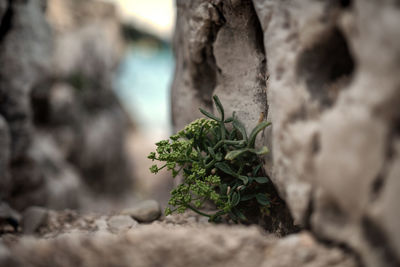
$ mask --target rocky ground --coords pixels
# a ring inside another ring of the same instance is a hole
[[[219,96],[228,114],[234,111],[249,130],[262,118],[273,122],[256,143],[270,147],[271,153],[265,157],[264,168],[287,207],[276,212],[285,216],[289,210],[294,222],[305,230],[279,238],[257,226],[213,225],[191,213],[162,218],[156,202],[145,202],[124,210],[114,203],[129,198],[136,187],[126,147],[141,150],[126,142],[133,125],[113,92],[112,78],[119,63],[123,44],[116,9],[108,2],[69,0],[0,0],[0,160],[0,266],[331,266],[400,266],[400,226],[399,222],[400,160],[400,27],[399,4],[392,0],[373,1],[349,0],[318,1],[314,0],[177,0],[177,26],[174,39],[176,69],[171,91],[172,120],[176,131],[200,116],[198,106],[212,111],[211,100],[214,93]],[[64,208],[95,210],[101,213],[75,212]],[[280,223],[280,216],[269,216]]]
[[[67,210],[58,212],[41,208],[31,208],[22,215],[22,226],[15,230],[11,226],[2,229],[0,248],[0,266],[7,266],[162,266],[270,266],[358,266],[357,261],[352,255],[341,248],[319,242],[310,233],[305,231],[280,238],[266,232],[257,226],[229,225],[216,225],[208,223],[205,218],[189,213],[158,218],[160,214],[159,206],[153,201],[148,201],[136,207],[111,214],[81,214],[75,211]]]

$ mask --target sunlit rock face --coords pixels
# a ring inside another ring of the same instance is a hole
[[[121,56],[123,44],[119,31],[119,23],[115,9],[112,5],[95,1],[15,0],[0,2],[0,59],[2,63],[0,70],[0,195],[3,200],[7,200],[14,208],[21,209],[31,205],[45,205],[54,208],[77,207],[81,206],[81,197],[90,192],[104,193],[110,196],[121,196],[125,192],[131,192],[132,179],[124,149],[125,136],[130,126],[130,120],[116,98],[112,89],[112,77]]]
[[[177,1],[178,11],[175,39],[176,69],[172,90],[173,120],[177,130],[200,115],[196,110],[198,106],[211,109],[211,96],[216,93],[229,111],[235,111],[250,130],[264,113],[264,119],[272,121],[272,128],[264,132],[262,143],[267,144],[273,152],[265,158],[265,168],[280,194],[286,201],[297,224],[311,229],[314,234],[324,239],[344,244],[356,253],[367,266],[395,266],[399,264],[400,252],[399,210],[397,206],[400,180],[399,161],[400,78],[398,74],[400,67],[400,12],[398,4],[391,1],[257,1]]]

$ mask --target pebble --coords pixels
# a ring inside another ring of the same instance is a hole
[[[160,206],[158,202],[154,200],[147,200],[137,204],[137,205],[131,208],[126,209],[121,212],[121,214],[126,215],[128,215],[140,222],[151,222],[159,218],[161,214],[161,211]]]

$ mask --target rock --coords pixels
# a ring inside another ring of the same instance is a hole
[[[23,213],[22,221],[22,225],[23,233],[29,235],[30,235],[34,234],[39,227],[47,220],[48,214],[48,210],[44,208],[40,207],[36,207],[34,206],[26,209]]]
[[[43,180],[40,176],[40,171],[32,165],[32,159],[26,154],[32,141],[33,128],[31,119],[32,115],[30,101],[30,94],[34,85],[47,78],[50,62],[48,54],[52,45],[50,29],[44,18],[41,1],[35,0],[28,1],[3,1],[1,8],[5,11],[0,13],[3,27],[0,37],[0,59],[3,63],[0,69],[0,115],[3,119],[0,128],[7,128],[7,137],[1,132],[1,144],[0,175],[2,179],[0,189],[0,195],[17,209],[25,208],[28,202],[32,202],[31,193],[37,190],[43,184]],[[10,195],[17,198],[25,194],[25,200],[22,207],[10,199]],[[25,176],[25,172],[29,172],[29,176]],[[9,143],[6,148],[4,142]],[[4,163],[7,167],[3,168]],[[3,175],[7,176],[4,180]]]
[[[280,239],[267,234],[256,227],[233,226],[219,225],[184,225],[153,224],[149,225],[143,225],[120,234],[114,235],[101,233],[64,235],[56,238],[44,239],[30,239],[22,238],[9,248],[10,252],[4,256],[8,265],[17,266],[42,266],[44,262],[48,265],[69,266],[79,261],[79,266],[97,267],[108,266],[138,266],[147,267],[160,265],[165,266],[191,266],[195,267],[207,265],[212,266],[247,266],[251,267],[256,266],[282,267],[301,266],[315,267],[330,266],[353,267],[357,266],[355,259],[338,248],[329,248],[317,242],[310,234],[305,232]]]
[[[9,179],[10,179],[9,173],[8,166],[10,159],[10,139],[8,125],[4,119],[0,114],[0,171],[0,195],[3,199],[5,196],[5,192],[8,192],[11,183]]]
[[[104,216],[100,218],[95,221],[95,224],[99,232],[100,231],[108,231],[108,229],[107,218]]]
[[[112,217],[108,219],[107,223],[109,227],[109,230],[113,233],[117,233],[124,232],[138,225],[138,223],[129,216],[123,215],[115,215],[117,216],[112,216]]]
[[[132,208],[126,209],[121,212],[121,214],[130,216],[134,219],[140,222],[151,222],[159,218],[161,214],[161,210],[160,206],[158,202],[154,200],[147,200],[137,204]]]
[[[33,94],[34,103],[40,104],[46,103],[49,108],[47,114],[43,114],[37,118],[40,123],[45,125],[46,129],[51,128],[52,136],[57,145],[62,148],[63,155],[81,174],[81,179],[94,193],[106,194],[114,198],[123,197],[124,193],[131,193],[132,187],[133,173],[125,147],[126,136],[131,126],[130,119],[117,98],[113,89],[113,77],[122,55],[123,43],[117,10],[113,4],[102,1],[82,1],[50,0],[48,4],[47,19],[54,32],[54,50],[52,56],[52,74],[58,80],[45,88],[38,88]]]
[[[6,119],[10,131],[11,141],[11,160],[18,160],[25,156],[26,151],[30,145],[32,129],[29,95],[33,87],[43,79],[47,78],[50,62],[49,52],[52,45],[50,29],[43,15],[43,8],[39,0],[31,0],[29,1],[8,1],[7,8],[2,21],[3,25],[10,25],[2,34],[0,38],[0,59],[3,64],[0,70],[1,79],[0,86],[0,91],[2,98],[0,109],[0,114]]]
[[[59,211],[49,210],[47,219],[46,220],[37,231],[36,236],[43,238],[57,238],[61,236],[67,236],[72,233],[89,234],[99,231],[103,231],[105,229],[98,222],[99,220],[105,222],[109,216],[100,216],[96,214],[89,213],[83,214],[74,210],[65,210]]]
[[[53,208],[76,208],[82,205],[81,197],[89,195],[87,191],[106,193],[113,197],[123,197],[123,193],[132,192],[132,174],[125,148],[125,137],[130,127],[130,120],[118,101],[112,88],[112,77],[121,56],[123,43],[119,28],[119,22],[116,10],[112,4],[96,1],[36,0],[0,1],[0,16],[2,27],[0,33],[0,59],[3,63],[0,69],[0,197],[5,200],[17,210],[23,210],[31,205],[46,206]]]
[[[171,215],[156,221],[151,224],[138,224],[128,215],[81,214],[74,211],[49,211],[48,219],[40,228],[35,236],[12,235],[2,236],[0,243],[0,264],[6,266],[41,266],[45,265],[70,266],[74,262],[79,262],[78,266],[139,266],[143,267],[161,265],[166,266],[202,266],[206,264],[212,266],[265,266],[278,267],[305,266],[312,267],[333,266],[356,267],[357,263],[354,257],[340,248],[331,245],[327,246],[319,242],[308,232],[302,232],[282,238],[267,233],[257,226],[228,225],[205,223],[200,221],[200,216],[192,212]]]
[[[400,31],[395,25],[400,24],[400,11],[393,1],[368,2],[362,1],[274,1],[270,0],[236,1],[218,1],[192,0],[177,2],[178,20],[174,42],[177,66],[172,91],[173,122],[177,130],[201,115],[194,109],[199,106],[211,109],[211,96],[217,93],[229,112],[235,109],[249,131],[256,122],[261,111],[272,124],[264,133],[258,144],[266,144],[272,151],[265,159],[264,167],[280,195],[286,202],[296,223],[312,230],[318,237],[345,245],[360,255],[361,261],[367,266],[400,266],[398,223],[395,218],[399,213],[394,203],[399,203],[398,184],[393,177],[400,177],[399,168],[394,167],[400,158],[398,150],[399,136],[400,100],[399,79]]]
[[[8,224],[12,226],[16,232],[17,229],[18,231],[18,228],[21,222],[21,216],[18,212],[13,209],[6,203],[1,201],[0,204],[0,224]]]
[[[212,97],[215,93],[220,99],[228,117],[234,110],[237,116],[245,125],[249,133],[258,122],[267,118],[268,105],[266,92],[267,88],[266,57],[262,29],[252,2],[248,0],[242,1],[213,1],[193,0],[191,1],[177,1],[178,12],[174,42],[176,49],[176,69],[171,91],[172,97],[172,110],[174,129],[178,131],[195,119],[202,116],[198,109],[200,107],[210,110],[216,109],[212,106]],[[284,201],[281,200],[275,189],[271,186],[271,197],[277,200],[276,211],[271,208],[271,216],[265,223],[271,231],[286,233],[296,231],[292,218]],[[269,135],[271,127],[257,137],[256,143],[260,145],[264,142],[263,138]],[[270,148],[270,143],[266,142]]]
[[[211,98],[213,94],[217,94],[220,98],[228,115],[235,111],[238,117],[248,128],[252,128],[256,125],[261,114],[266,112],[265,82],[265,57],[262,44],[257,39],[261,34],[255,12],[250,1],[243,1],[233,7],[231,3],[227,2],[223,4],[211,4],[207,1],[177,1],[179,15],[174,43],[182,49],[176,50],[177,66],[174,81],[172,87],[172,110],[175,130],[179,130],[196,118],[200,117],[199,107],[213,110]],[[183,67],[188,64],[188,68]]]
[[[398,88],[399,80],[396,69],[400,69],[400,63],[391,59],[400,53],[400,31],[390,25],[400,23],[399,10],[394,11],[393,2],[387,1],[378,3],[342,2],[331,5],[315,1],[292,1],[297,7],[270,1],[254,1],[263,32],[269,78],[268,91],[269,118],[273,125],[272,134],[266,137],[266,141],[273,144],[273,154],[266,168],[290,207],[297,223],[310,226],[318,236],[348,245],[359,254],[366,266],[395,266],[400,264],[398,253],[392,252],[400,240],[394,229],[393,220],[382,202],[392,208],[390,214],[398,214],[389,202],[395,201],[386,187],[394,170],[392,163],[397,161],[396,145],[398,138],[398,125],[400,96]],[[380,214],[379,218],[371,216],[371,206],[376,206],[376,214]],[[382,40],[383,35],[391,40],[387,43]],[[388,18],[393,21],[389,24],[385,22]]]
[[[2,241],[0,241],[0,264],[4,266],[5,266],[4,262],[2,261],[6,261],[6,259],[10,257],[10,252],[8,248],[4,245]]]

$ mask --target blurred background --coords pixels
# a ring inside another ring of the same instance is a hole
[[[135,123],[135,129],[129,141],[129,150],[135,160],[136,188],[136,193],[143,198],[156,198],[165,205],[171,185],[166,173],[157,178],[147,171],[151,165],[145,156],[155,149],[154,143],[162,139],[166,139],[171,134],[170,89],[174,68],[174,62],[171,44],[174,28],[176,10],[174,0],[152,0],[148,1],[132,0],[107,0],[117,7],[117,12],[121,20],[122,34],[126,44],[122,58],[116,72],[113,85],[121,102]]]
[[[71,208],[106,211],[127,207],[145,199],[156,199],[164,206],[167,201],[172,180],[164,173],[155,177],[148,169],[152,163],[146,156],[155,148],[154,142],[169,136],[171,132],[170,89],[174,67],[171,42],[175,18],[174,0],[50,0],[46,1],[12,2],[0,7],[3,18],[2,25],[14,25],[0,41],[1,45],[0,57],[6,68],[1,68],[1,88],[7,88],[1,101],[0,124],[0,198],[19,211],[33,205],[45,206],[56,209]]]

